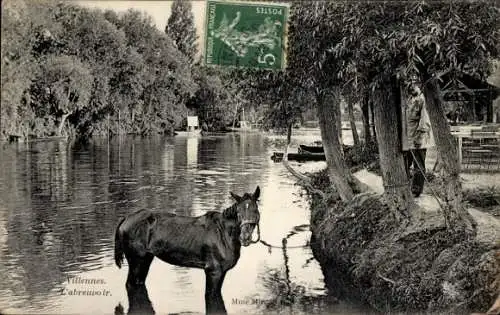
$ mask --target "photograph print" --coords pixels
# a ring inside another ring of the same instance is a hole
[[[141,0],[3,0],[1,14],[0,200],[0,314],[318,314],[427,314],[500,315],[500,41],[500,6],[492,0],[433,1],[363,1]]]

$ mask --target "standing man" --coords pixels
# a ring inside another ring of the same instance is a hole
[[[405,151],[405,164],[408,177],[411,177],[410,167],[413,166],[413,176],[411,184],[411,190],[415,198],[419,197],[423,190],[425,179],[425,160],[427,148],[432,147],[432,134],[429,117],[425,107],[425,98],[419,87],[412,83],[409,90],[409,96],[407,100],[407,105],[403,113],[404,122],[406,122],[406,128],[403,129],[403,151]]]

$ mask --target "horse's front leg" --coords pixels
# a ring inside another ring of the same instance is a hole
[[[128,314],[154,314],[154,310],[148,295],[147,289],[145,285],[145,281],[152,261],[155,256],[148,254],[142,257],[136,256],[129,254],[127,258],[129,266],[129,270],[126,285],[129,302],[129,309]]]
[[[208,314],[227,314],[221,291],[223,282],[225,277],[226,271],[217,265],[212,265],[205,268],[206,282],[205,296],[206,312]]]
[[[151,314],[151,315],[155,314],[154,309],[148,295],[147,289],[144,283],[139,285],[133,286],[128,287],[127,290],[129,305],[128,315],[137,314],[143,315],[147,314]]]

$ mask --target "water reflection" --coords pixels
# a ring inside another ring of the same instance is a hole
[[[327,294],[311,294],[310,290],[307,290],[306,286],[292,281],[290,273],[288,239],[302,230],[306,227],[302,225],[297,227],[288,234],[281,242],[281,249],[283,257],[283,264],[282,268],[274,268],[266,267],[264,272],[260,274],[264,287],[267,292],[267,299],[263,301],[255,300],[256,304],[260,305],[260,309],[264,314],[275,313],[281,313],[290,314],[294,313],[309,314],[320,313],[324,314],[328,307],[339,302],[336,298]],[[310,258],[306,263],[311,262]]]
[[[297,195],[299,190],[294,180],[282,166],[273,163],[269,158],[273,150],[260,135],[234,135],[195,138],[127,137],[94,140],[91,144],[76,144],[68,145],[63,142],[36,142],[25,144],[0,145],[0,275],[0,311],[10,313],[110,313],[120,303],[125,311],[129,308],[129,296],[125,288],[126,268],[118,269],[113,263],[113,233],[119,218],[142,208],[156,209],[186,215],[200,215],[209,210],[221,210],[231,203],[229,191],[240,193],[254,190],[257,185],[261,185],[261,233],[264,240],[277,245],[294,227],[308,222],[309,214],[306,202]],[[151,301],[157,313],[204,312],[204,271],[176,267],[154,260],[146,284],[149,294],[148,299],[133,299],[138,306]],[[223,285],[223,296],[229,313],[256,312],[256,306],[232,304],[231,300],[253,295],[263,299],[270,293],[262,286],[266,278],[283,265],[283,254],[277,250],[270,253],[264,245],[254,245],[243,250],[239,263],[229,272]],[[310,249],[296,249],[289,256],[290,280],[307,283],[305,295],[311,294],[313,288],[323,286],[321,272],[315,260],[304,268],[304,262],[311,258]],[[63,295],[64,290],[90,289],[67,281],[70,276],[78,276],[84,279],[103,279],[103,284],[90,288],[97,290],[109,290],[112,295],[88,297]],[[289,245],[306,244],[310,232],[303,231],[289,239]],[[144,291],[138,290],[131,296],[144,297]]]
[[[191,169],[196,168],[198,160],[198,137],[190,137],[186,139],[187,145],[186,158],[187,156],[187,163],[188,169]]]
[[[132,315],[133,314],[140,314],[144,315],[151,314],[155,314],[153,306],[149,298],[145,284],[138,286],[132,286],[127,288],[127,290],[129,305],[128,314]],[[118,306],[115,310],[120,308]]]

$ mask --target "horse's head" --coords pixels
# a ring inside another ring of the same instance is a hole
[[[258,186],[253,194],[246,193],[242,196],[239,196],[231,192],[231,196],[237,201],[236,209],[237,221],[240,226],[240,234],[239,238],[242,245],[247,246],[251,244],[259,241],[259,239],[252,241],[253,232],[256,226],[258,227],[260,216],[258,207],[257,202],[259,198],[260,194],[260,189]]]

